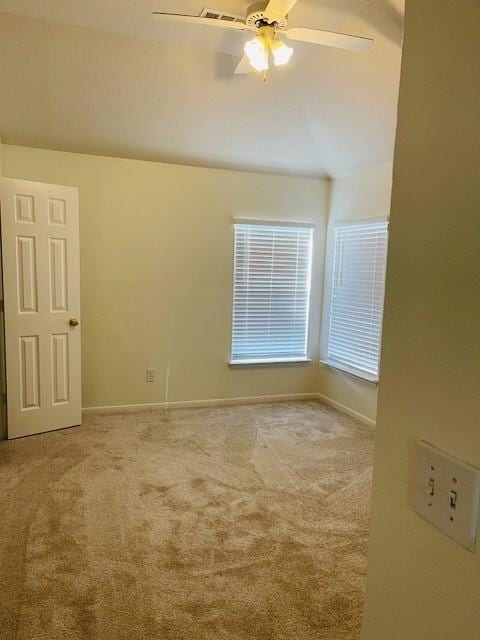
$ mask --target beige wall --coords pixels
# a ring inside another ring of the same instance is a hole
[[[4,334],[3,311],[0,315],[0,441],[6,438],[7,434],[6,423],[7,425],[6,416],[6,412],[5,395],[6,389],[4,353]],[[0,262],[0,298],[3,299],[3,282],[2,265]],[[0,136],[0,178],[2,175],[2,140]]]
[[[196,400],[249,396],[293,394],[317,391],[318,332],[329,185],[327,181],[187,167],[49,151],[3,145],[4,172],[5,176],[76,186],[80,187],[83,368],[83,406],[99,406],[162,402],[165,398],[166,364],[171,362],[169,401]],[[232,370],[226,365],[230,347],[233,245],[232,220],[234,216],[310,221],[317,225],[316,237],[310,345],[313,364],[305,366],[283,366]],[[145,383],[145,368],[154,368],[158,377],[154,384]]]
[[[334,246],[334,227],[337,222],[353,221],[384,216],[388,217],[390,210],[392,171],[392,164],[386,164],[349,176],[337,179],[332,182],[327,239],[323,319],[321,337],[321,356],[326,359],[328,334],[328,313],[331,287]],[[375,422],[376,416],[377,386],[324,365],[320,365],[318,388],[321,394]]]
[[[479,160],[480,51],[479,42],[480,8],[479,0],[407,0],[404,58],[400,93],[399,120],[394,171],[382,370],[380,385],[367,605],[363,640],[477,640],[480,636],[480,549],[472,555],[414,513],[409,503],[416,442],[421,438],[480,468],[480,183]]]

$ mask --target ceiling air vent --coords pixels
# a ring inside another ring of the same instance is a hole
[[[244,18],[240,16],[223,12],[217,10],[205,8],[201,13],[200,16],[206,18],[226,21],[233,22],[243,22]]]

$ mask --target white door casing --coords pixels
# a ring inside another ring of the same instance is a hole
[[[0,187],[6,354],[8,433],[9,439],[81,424],[81,328],[74,323],[80,319],[80,278],[79,253],[78,189],[74,188],[5,178],[0,178]]]

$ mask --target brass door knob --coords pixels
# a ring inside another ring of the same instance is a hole
[[[69,325],[72,327],[75,327],[79,325],[80,323],[80,321],[79,320],[75,318],[71,318],[69,321]]]

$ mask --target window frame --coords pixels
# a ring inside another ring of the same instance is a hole
[[[316,223],[302,221],[270,219],[246,218],[233,218],[232,223],[232,296],[231,300],[230,345],[228,364],[230,368],[263,367],[305,366],[311,364],[313,360],[309,355],[312,307],[312,295],[314,268],[314,258],[316,227]],[[292,228],[303,228],[310,229],[312,233],[309,278],[309,284],[307,308],[305,334],[305,357],[291,357],[253,358],[241,360],[233,358],[233,339],[234,315],[235,290],[236,254],[235,225],[251,225]]]
[[[385,222],[387,225],[387,266],[388,264],[388,236],[390,229],[390,225],[389,214],[386,215],[336,221],[333,226],[333,231],[331,237],[330,252],[325,256],[329,263],[325,271],[326,283],[324,295],[324,307],[323,320],[321,330],[321,353],[320,364],[332,369],[348,375],[369,384],[378,385],[380,378],[381,352],[383,325],[383,310],[382,313],[382,323],[380,335],[380,354],[377,375],[373,375],[368,372],[351,365],[337,361],[328,357],[331,320],[331,314],[333,298],[336,257],[336,230],[338,227]],[[386,272],[384,286],[386,285]]]

